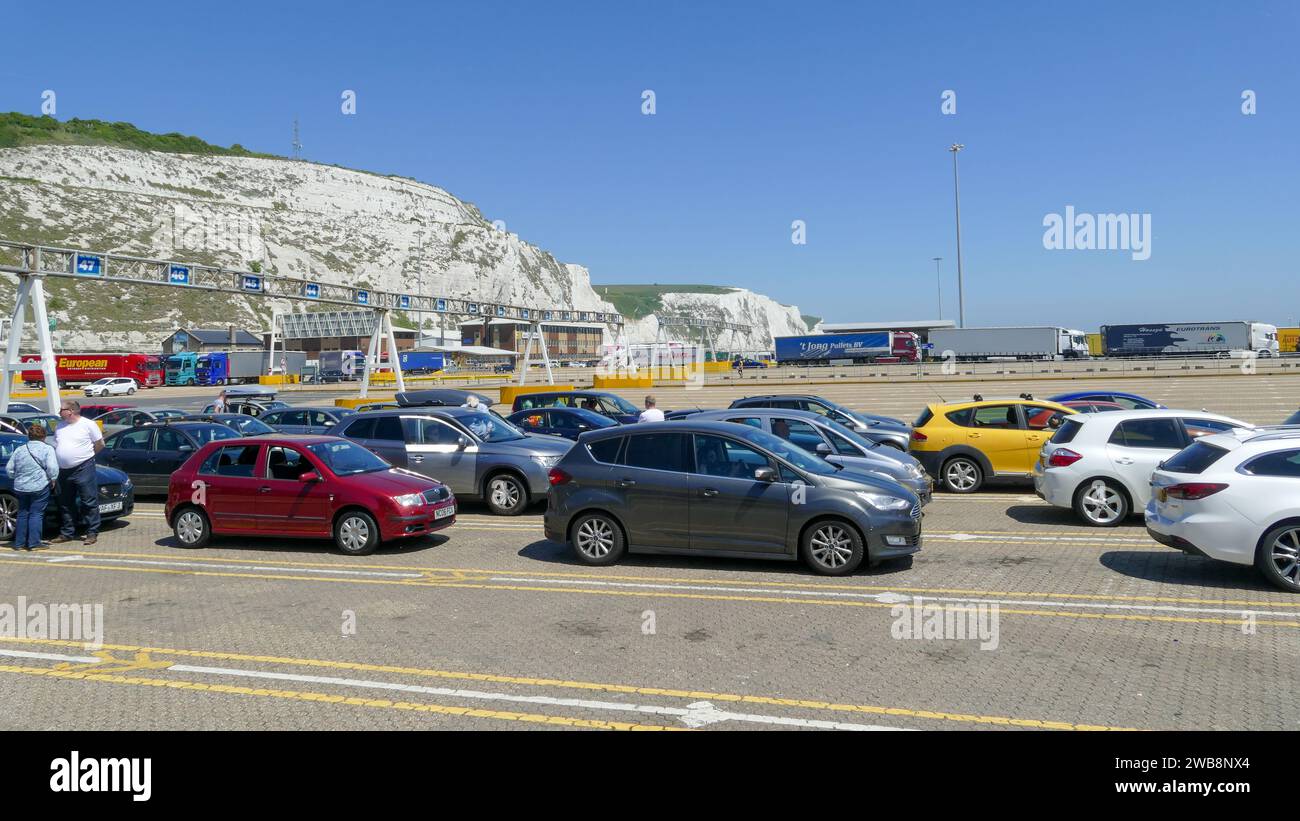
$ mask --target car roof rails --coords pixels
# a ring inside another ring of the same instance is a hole
[[[1034,400],[1034,394],[1027,392],[1019,394],[1019,398],[1030,401]]]

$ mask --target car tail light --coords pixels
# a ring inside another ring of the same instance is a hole
[[[928,440],[927,436],[919,430],[913,429],[911,433],[911,440],[915,442],[924,442]]]
[[[1063,467],[1068,466],[1082,459],[1082,455],[1069,449],[1063,448],[1056,448],[1049,456],[1047,463],[1047,467]]]
[[[1215,483],[1197,482],[1171,485],[1164,489],[1168,497],[1189,500],[1199,500],[1214,494],[1228,487],[1227,483]]]
[[[557,467],[551,468],[548,472],[548,479],[551,486],[555,486],[567,483],[572,481],[572,477],[566,472]]]

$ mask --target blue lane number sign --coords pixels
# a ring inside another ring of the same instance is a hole
[[[356,292],[356,300],[358,304],[367,305],[369,304],[369,295],[368,291],[362,290]]]
[[[102,269],[102,261],[99,256],[82,254],[77,254],[75,263],[76,273],[79,275],[94,276],[101,276],[103,272]]]
[[[262,277],[251,275],[242,275],[241,288],[246,291],[257,292],[262,292]]]
[[[308,298],[316,299],[320,297],[320,288],[319,284],[311,283],[306,283],[304,286],[304,296]]]
[[[187,266],[171,265],[169,269],[169,283],[175,285],[190,285],[190,270]]]
[[[409,309],[410,305],[410,297],[406,295],[399,295],[399,303],[398,307],[401,309]]]

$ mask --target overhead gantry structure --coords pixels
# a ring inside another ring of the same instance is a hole
[[[398,390],[406,390],[390,317],[393,310],[460,317],[505,318],[524,321],[542,342],[541,353],[549,382],[554,382],[541,328],[543,322],[581,321],[608,324],[616,335],[625,322],[619,313],[579,311],[569,307],[509,304],[492,299],[395,292],[324,282],[308,278],[224,268],[175,260],[146,258],[83,249],[43,246],[0,239],[0,271],[18,277],[18,289],[4,346],[3,384],[0,388],[0,412],[7,411],[15,373],[36,368],[37,362],[19,362],[28,306],[33,313],[33,327],[50,411],[56,414],[59,404],[58,384],[43,280],[50,277],[75,279],[85,283],[116,283],[129,286],[152,286],[372,309],[377,315],[372,335],[360,395],[365,398],[381,350],[386,349]],[[525,378],[531,350],[531,335],[524,356],[521,381]]]

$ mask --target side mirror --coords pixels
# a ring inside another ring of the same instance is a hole
[[[458,450],[464,450],[468,448],[471,444],[470,440],[466,437],[462,435],[458,437],[457,444]]]
[[[182,453],[194,451],[194,446],[187,444],[181,444],[178,448],[178,452],[182,452]]]
[[[755,469],[754,474],[754,480],[769,483],[775,483],[778,479],[778,474],[776,470],[769,466],[763,466]]]
[[[307,471],[299,476],[299,481],[303,483],[313,483],[322,481],[321,477],[317,471]]]
[[[832,454],[830,446],[824,442],[818,444],[815,449],[816,454],[824,458]]]
[[[337,424],[336,423],[336,422],[332,420],[326,420],[324,423],[324,427],[331,427]]]

